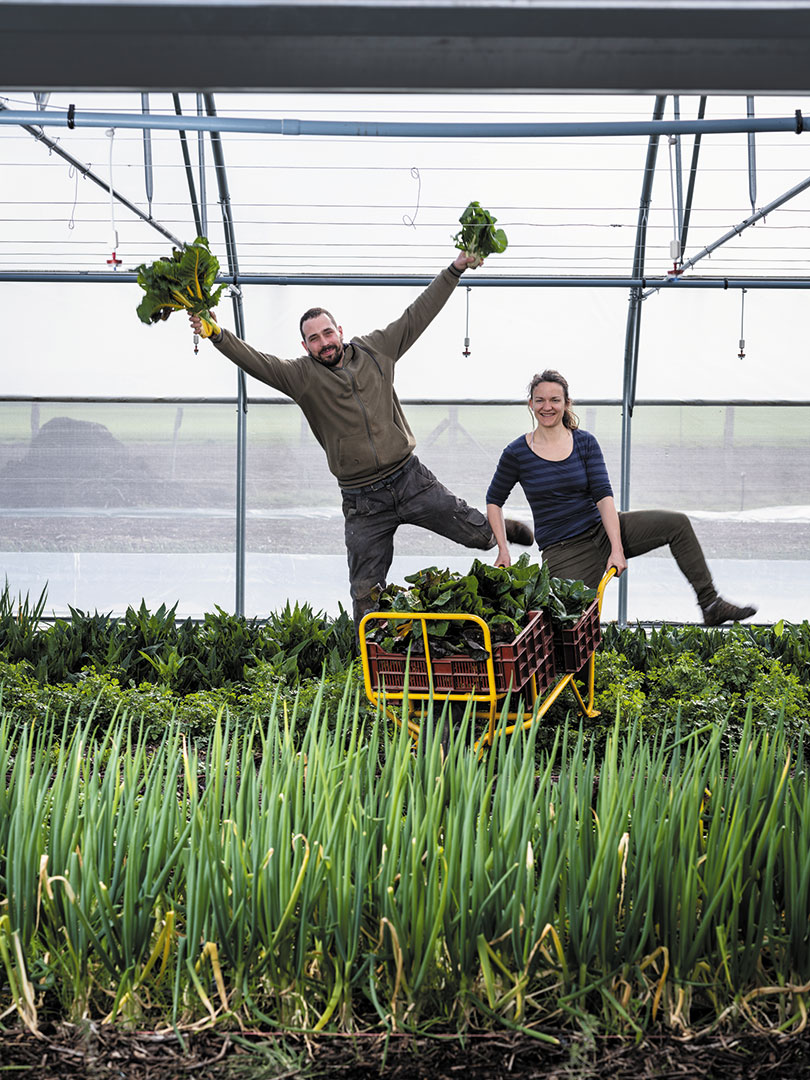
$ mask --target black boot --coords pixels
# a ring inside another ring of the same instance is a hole
[[[505,519],[505,525],[506,537],[509,543],[514,543],[526,546],[531,546],[534,542],[534,536],[532,531],[529,526],[515,519]]]

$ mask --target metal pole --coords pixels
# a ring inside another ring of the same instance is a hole
[[[525,277],[503,275],[497,278],[477,278],[471,288],[635,288],[654,291],[663,290],[719,289],[724,291],[741,289],[772,290],[805,290],[810,288],[810,278],[682,278],[669,276],[663,278],[629,277]],[[426,276],[358,275],[281,275],[248,272],[239,274],[239,284],[274,286],[323,286],[350,287],[367,286],[410,287],[427,286],[433,278]],[[118,270],[114,275],[107,271],[87,272],[21,271],[0,271],[0,282],[41,283],[131,283],[137,280],[137,273]],[[234,283],[234,275],[226,272],[218,274],[217,283]]]
[[[205,235],[202,228],[193,172],[189,152],[186,130],[182,128],[178,130],[185,170],[196,231],[196,235]],[[172,93],[173,101],[177,116],[182,116],[182,108],[179,94]]]
[[[235,589],[235,614],[244,616],[245,602],[246,504],[247,402],[246,377],[240,369],[237,374],[237,443]],[[227,257],[233,283],[231,290],[236,334],[242,339],[245,335],[242,295],[239,286],[239,267],[227,175],[220,134],[216,129],[210,129],[210,135],[224,228]],[[207,93],[203,96],[209,118],[217,117],[213,94]]]
[[[682,151],[681,136],[676,134],[675,139],[676,163],[676,181],[677,203],[677,228],[678,238],[679,240],[683,230],[683,218],[684,214],[683,197],[682,156]],[[674,98],[674,114],[676,120],[680,120],[680,98],[676,95]]]
[[[208,237],[207,197],[205,167],[205,151],[204,132],[200,131],[198,135],[198,163],[199,175],[200,209],[199,214],[201,231],[200,235]],[[203,96],[197,93],[197,115],[202,116],[204,111]]]
[[[635,397],[639,347],[642,296],[639,288],[633,287],[630,294],[625,339],[622,411],[620,511],[629,510],[630,474],[631,421]],[[647,218],[651,200],[651,193],[657,155],[659,136],[655,134],[650,136],[643,178],[633,264],[633,277],[638,278],[643,275],[646,247]],[[623,626],[627,620],[627,577],[626,573],[619,578],[618,609],[618,621]],[[655,100],[653,116],[656,120],[663,115],[666,100],[666,96],[658,95]]]
[[[235,404],[237,399],[232,396],[186,396],[102,395],[0,394],[0,404],[18,403],[129,404],[224,405]],[[771,408],[810,408],[810,399],[758,399],[731,398],[717,399],[695,398],[637,398],[636,403],[639,407],[705,407],[715,409],[719,406],[756,409]],[[428,398],[404,397],[399,400],[404,406],[481,407],[526,407],[526,398]],[[254,396],[250,402],[255,405],[288,407],[300,414],[300,410],[291,399],[281,396]],[[577,406],[584,408],[594,406],[616,407],[621,405],[621,399],[600,397],[593,398],[577,396]],[[306,434],[309,429],[302,415],[302,431]]]
[[[700,260],[734,237],[739,235],[745,230],[794,197],[810,187],[810,177],[807,178],[773,201],[763,208],[751,215],[738,225],[734,227],[714,242],[706,247],[698,255],[683,263],[682,271],[684,271],[692,267]]]
[[[756,172],[756,141],[755,134],[752,132],[748,134],[748,155],[749,177],[749,197],[752,211],[756,210],[757,179]],[[749,118],[754,118],[754,96],[748,96],[746,100],[747,102],[747,114]]]
[[[686,250],[687,238],[693,200],[701,141],[701,134],[696,134],[694,138],[689,180],[687,190],[685,211],[681,235],[681,258]],[[702,119],[705,115],[707,96],[702,96],[699,103],[698,118]]]
[[[144,127],[143,132],[144,164],[145,180],[145,190],[150,220],[152,218],[153,184],[153,169],[152,158],[151,129]],[[149,93],[142,93],[141,97],[142,111],[145,116],[149,114]]]
[[[445,139],[450,138],[544,138],[710,134],[730,134],[760,131],[802,133],[806,128],[800,109],[793,116],[761,119],[664,121],[642,122],[579,122],[551,123],[535,122],[499,123],[335,121],[230,117],[186,117],[181,121],[177,116],[152,114],[148,117],[131,114],[80,111],[71,105],[66,113],[53,110],[8,110],[0,115],[0,124],[34,124],[75,128],[80,127],[178,129],[293,136],[404,137]]]

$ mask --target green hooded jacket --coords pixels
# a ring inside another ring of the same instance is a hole
[[[226,329],[214,346],[247,373],[287,395],[300,406],[314,434],[326,454],[329,467],[341,487],[354,488],[381,480],[401,467],[414,451],[415,440],[394,389],[394,366],[443,308],[460,279],[460,272],[449,266],[410,304],[401,316],[384,328],[346,342],[342,368],[329,369],[307,354],[288,360],[259,352]]]

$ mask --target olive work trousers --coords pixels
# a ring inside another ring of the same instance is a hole
[[[345,535],[354,621],[357,627],[364,614],[376,607],[370,594],[378,586],[385,586],[394,553],[394,535],[400,524],[412,524],[439,534],[467,547],[487,550],[495,546],[496,540],[484,514],[453,494],[413,455],[403,468],[391,478],[354,491],[342,490]]]
[[[642,510],[619,513],[621,536],[625,557],[629,559],[664,546],[669,546],[678,566],[693,588],[700,606],[704,608],[718,596],[701,547],[689,518],[683,513],[664,510]],[[610,542],[601,522],[588,530],[571,538],[549,546],[543,552],[543,561],[547,563],[552,576],[584,581],[589,587],[595,588],[604,575],[611,548]]]

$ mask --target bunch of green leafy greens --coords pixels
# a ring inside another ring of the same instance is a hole
[[[174,310],[185,310],[210,321],[210,311],[215,308],[225,287],[212,290],[221,265],[211,252],[207,238],[199,235],[193,243],[185,246],[181,250],[173,248],[170,258],[157,260],[149,266],[144,264],[138,267],[138,283],[146,294],[137,308],[137,314],[141,321],[148,324],[167,319]]]
[[[513,640],[524,626],[531,612],[544,609],[557,627],[576,622],[596,596],[595,590],[587,588],[582,581],[572,582],[551,577],[547,566],[532,563],[527,552],[508,568],[490,566],[476,559],[467,575],[431,567],[404,577],[410,588],[390,583],[374,597],[377,610],[404,614],[428,611],[477,615],[488,625],[493,644]],[[426,624],[432,655],[438,657],[454,654],[477,656],[484,654],[483,632],[477,624],[467,620],[431,619]],[[405,652],[410,647],[414,653],[424,653],[419,620],[397,619],[371,624],[366,640],[376,642],[385,652]]]
[[[551,595],[549,607],[552,622],[562,626],[575,623],[594,600],[596,595],[596,590],[586,586],[582,580],[551,578]]]
[[[458,249],[475,258],[474,267],[481,265],[486,257],[491,254],[499,254],[506,250],[508,242],[504,230],[493,228],[498,220],[476,201],[469,203],[459,219],[462,228],[453,238]]]

